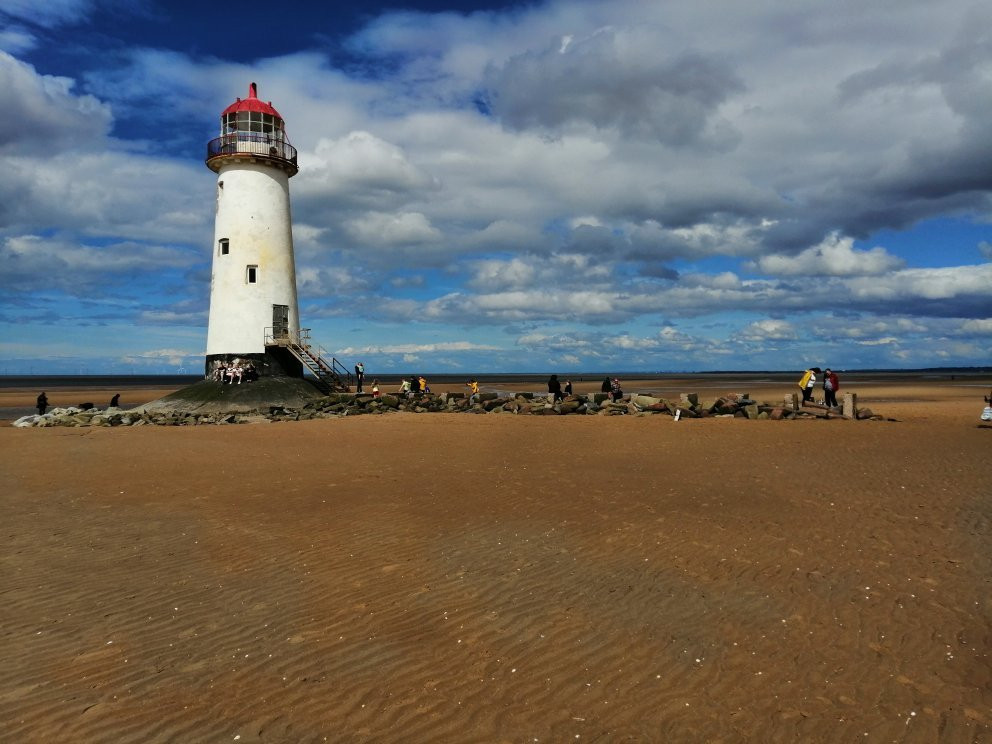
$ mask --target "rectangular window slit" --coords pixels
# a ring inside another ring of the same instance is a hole
[[[247,268],[246,279],[247,283],[257,283],[257,273],[258,265],[248,265]]]
[[[229,239],[225,238],[219,240],[218,243],[219,255],[229,255]]]

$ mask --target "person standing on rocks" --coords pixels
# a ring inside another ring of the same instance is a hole
[[[813,367],[806,370],[798,384],[802,392],[802,399],[803,403],[812,401],[812,394],[816,379],[816,374],[820,372],[820,368]]]
[[[48,406],[48,401],[46,393],[43,391],[37,398],[36,404],[39,416],[44,414]]]
[[[837,375],[828,368],[823,372],[824,405],[831,407],[838,407],[838,403],[836,397],[836,393],[839,388],[839,381]]]
[[[363,387],[365,372],[364,366],[362,362],[359,362],[354,368],[356,379],[356,383],[357,387],[356,392],[361,393],[363,392]]]
[[[620,402],[623,397],[623,393],[620,382],[618,378],[613,378],[609,395],[613,402]]]
[[[479,395],[479,386],[477,380],[473,378],[466,384],[470,389],[470,394],[468,400],[470,406],[474,404]]]
[[[573,393],[572,383],[571,380],[566,380],[563,392],[566,397],[571,396]]]
[[[548,388],[549,396],[551,399],[552,404],[556,403],[563,400],[561,385],[556,374],[552,374],[548,382]]]
[[[609,377],[605,377],[601,386],[601,392],[608,394],[611,392],[611,382]]]

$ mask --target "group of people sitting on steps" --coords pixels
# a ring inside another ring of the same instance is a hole
[[[216,364],[213,374],[213,380],[225,384],[241,384],[242,381],[247,382],[251,382],[258,379],[258,374],[252,362],[242,363],[240,359],[236,358],[231,362],[221,361]]]

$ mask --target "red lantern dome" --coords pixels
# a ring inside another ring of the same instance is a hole
[[[247,99],[239,98],[221,113],[221,136],[208,143],[206,165],[216,172],[225,163],[233,158],[272,165],[285,169],[293,176],[298,170],[296,149],[290,144],[286,135],[284,120],[271,103],[258,99],[256,83],[251,82]]]

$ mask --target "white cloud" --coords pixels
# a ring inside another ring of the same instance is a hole
[[[462,352],[499,350],[497,346],[461,341],[426,344],[406,344],[372,345],[361,347],[347,347],[337,350],[336,354],[355,356],[378,354],[389,354],[418,355],[427,353],[446,352]]]
[[[986,318],[982,319],[973,319],[965,321],[961,326],[962,331],[984,335],[992,335],[992,318]]]
[[[204,351],[195,351],[168,348],[164,349],[156,349],[124,355],[119,358],[120,363],[131,364],[142,362],[163,362],[170,365],[181,365],[186,364],[195,365],[188,371],[193,372],[196,365],[202,363]]]
[[[854,341],[855,343],[864,346],[881,346],[896,345],[900,343],[899,339],[892,336],[880,338]]]
[[[97,287],[108,286],[115,280],[131,277],[135,274],[166,269],[184,269],[193,265],[197,257],[190,251],[159,245],[146,245],[127,242],[97,247],[33,235],[23,235],[0,240],[0,262],[4,267],[0,285],[9,291],[29,291],[47,288],[57,288],[69,293],[84,296],[91,294]]]
[[[763,341],[792,340],[798,337],[797,331],[791,323],[783,320],[771,319],[764,319],[750,324],[742,330],[740,334],[742,338],[752,341]]]
[[[385,198],[405,200],[404,194],[436,188],[437,184],[432,178],[411,163],[401,148],[365,131],[353,131],[344,137],[334,140],[321,138],[312,152],[300,154],[306,166],[294,183],[294,188],[301,197],[379,203]]]
[[[766,274],[792,276],[800,275],[815,276],[859,276],[883,274],[901,268],[905,262],[901,259],[890,254],[883,247],[875,247],[866,251],[858,251],[853,248],[853,239],[832,233],[819,244],[803,251],[794,257],[778,254],[765,255],[752,262],[757,269]]]
[[[101,146],[112,122],[110,107],[90,95],[73,95],[74,81],[69,78],[38,74],[35,69],[4,52],[0,52],[0,89],[4,90],[4,126],[0,128],[0,154],[13,151],[15,147],[19,153],[35,152],[47,155],[70,148]]]
[[[429,219],[420,212],[396,213],[368,212],[345,221],[344,226],[352,238],[364,244],[380,246],[415,245],[440,240],[442,233],[430,224]]]

